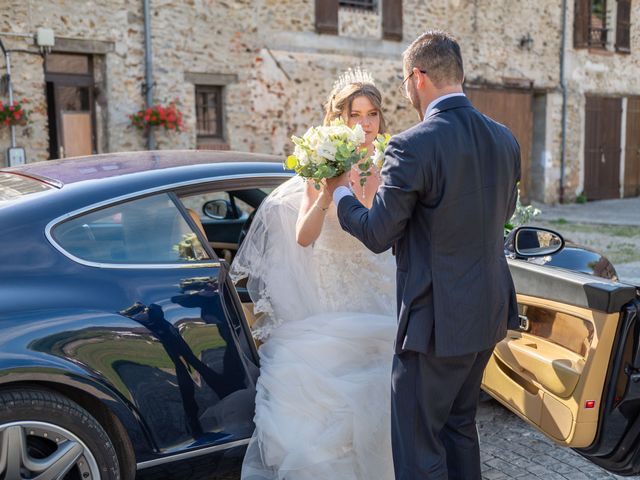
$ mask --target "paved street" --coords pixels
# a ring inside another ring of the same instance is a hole
[[[570,449],[557,446],[543,435],[496,402],[491,400],[480,404],[478,415],[478,430],[480,439],[483,479],[490,480],[498,480],[516,478],[522,480],[577,480],[638,478],[636,477],[624,477],[611,474],[593,464]]]
[[[481,453],[483,465],[483,479],[492,480],[516,478],[521,479],[569,480],[592,479],[630,478],[610,474],[582,457],[570,449],[557,446],[543,435],[496,402],[492,400],[481,403],[478,415],[478,429],[481,441]],[[559,231],[566,238],[601,252],[612,261],[621,280],[640,285],[640,198],[620,200],[614,200],[554,206],[536,205],[543,213],[531,223]]]

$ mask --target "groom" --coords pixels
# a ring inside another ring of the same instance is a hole
[[[395,247],[397,266],[398,329],[392,375],[392,434],[395,475],[397,480],[481,480],[479,446],[475,420],[482,374],[496,343],[505,337],[508,323],[515,326],[517,318],[514,287],[503,251],[503,227],[514,212],[520,171],[520,150],[515,138],[507,128],[476,111],[462,92],[463,64],[459,45],[449,34],[431,30],[417,38],[403,54],[404,81],[401,88],[423,120],[419,124],[393,137],[386,151],[381,184],[370,209],[365,208],[351,193],[346,175],[328,181],[343,229],[356,237],[375,253]]]

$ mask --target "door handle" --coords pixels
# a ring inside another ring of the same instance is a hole
[[[527,316],[522,314],[519,314],[519,321],[520,325],[519,326],[520,330],[525,331],[529,331],[530,327],[530,322]]]

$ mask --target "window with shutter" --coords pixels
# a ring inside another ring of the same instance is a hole
[[[315,0],[316,31],[319,33],[338,35],[338,14],[339,0]]]
[[[616,51],[630,53],[630,22],[631,0],[618,0],[617,5],[616,37],[616,43],[615,45]]]
[[[608,31],[606,23],[607,11],[607,7],[606,0],[575,0],[574,27],[574,48],[600,48],[605,49],[607,46],[607,37]]]
[[[403,37],[402,0],[382,0],[382,22],[383,38],[389,40],[394,40],[401,41]]]

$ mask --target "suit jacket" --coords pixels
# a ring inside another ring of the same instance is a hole
[[[486,350],[505,337],[508,323],[512,329],[517,323],[517,307],[514,286],[504,254],[503,240],[505,224],[513,214],[517,198],[517,185],[520,175],[520,150],[517,141],[507,128],[475,110],[465,96],[442,99],[422,122],[390,140],[381,172],[382,182],[369,211],[352,196],[343,197],[338,206],[338,215],[342,228],[359,239],[376,254],[395,246],[397,269],[398,331],[396,341],[396,353],[408,350],[428,353],[432,341],[436,356],[455,356]]]

